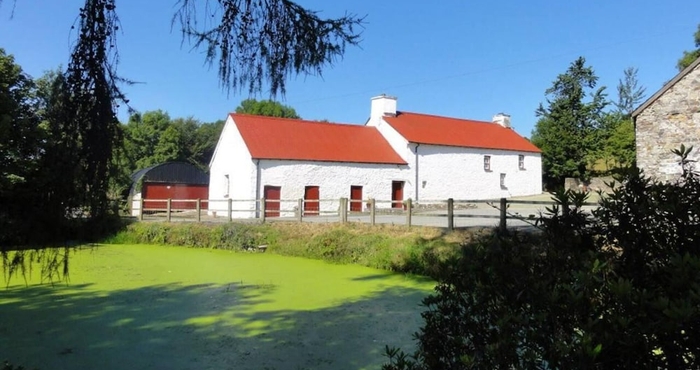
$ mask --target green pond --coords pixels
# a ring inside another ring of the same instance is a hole
[[[35,268],[26,287],[22,278],[12,278],[10,288],[0,290],[0,360],[46,370],[67,369],[376,369],[382,365],[384,345],[413,349],[411,336],[420,326],[421,299],[429,294],[434,284],[430,281],[357,266],[333,265],[319,261],[260,253],[238,253],[226,251],[139,245],[109,245],[80,250],[70,257],[70,278],[68,283],[39,284],[39,270]]]

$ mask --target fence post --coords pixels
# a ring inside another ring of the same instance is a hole
[[[348,202],[347,198],[340,198],[340,222],[345,224],[348,220]]]
[[[139,216],[139,220],[142,221],[144,220],[144,199],[142,198],[141,197],[139,203],[141,204],[139,205],[140,209]]]
[[[507,229],[507,225],[506,221],[507,215],[507,199],[505,198],[501,198],[500,201],[500,217],[499,230],[503,233],[505,233]]]
[[[233,199],[231,198],[230,197],[227,201],[227,209],[228,221],[231,222],[232,220],[232,207]]]
[[[374,198],[370,198],[369,200],[370,204],[370,222],[372,226],[374,226],[376,222],[376,203]]]
[[[447,201],[447,227],[449,231],[455,230],[454,229],[454,199],[450,197]]]
[[[266,202],[265,198],[261,198],[260,201],[260,208],[261,216],[260,214],[261,222],[264,223],[265,223],[266,217]]]
[[[197,220],[197,222],[201,222],[201,199],[197,199],[196,202]]]
[[[406,213],[406,223],[407,227],[411,228],[412,216],[412,199],[410,198],[405,201]]]
[[[298,198],[297,213],[298,211],[297,218],[298,222],[302,222],[303,214],[303,206],[304,208],[303,200],[301,197],[299,200]]]
[[[166,202],[166,208],[167,222],[170,222],[172,213],[171,214],[172,206],[172,199],[170,198],[168,198]]]

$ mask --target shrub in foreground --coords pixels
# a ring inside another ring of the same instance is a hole
[[[689,369],[700,367],[700,180],[688,158],[689,149],[677,150],[684,173],[677,182],[669,184],[651,180],[636,170],[630,171],[621,186],[601,201],[600,207],[591,217],[580,209],[584,196],[574,193],[559,193],[556,198],[558,205],[549,209],[539,222],[542,232],[534,235],[515,234],[486,236],[464,248],[461,257],[449,264],[434,294],[425,299],[424,325],[416,335],[418,350],[410,355],[394,348],[385,348],[390,361],[382,367],[387,370],[406,369]]]

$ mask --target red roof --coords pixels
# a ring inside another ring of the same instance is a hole
[[[405,112],[397,112],[396,117],[382,117],[385,121],[407,140],[414,143],[448,146],[492,149],[527,152],[542,152],[535,145],[518,134],[512,129],[503,127],[496,123],[461,119]]]
[[[407,164],[392,148],[376,128],[358,125],[340,124],[240,114],[230,114],[239,131],[252,157],[258,159],[302,160],[315,161],[366,163],[398,164]]]

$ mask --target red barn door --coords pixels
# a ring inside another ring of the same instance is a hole
[[[265,217],[280,217],[280,207],[281,191],[281,187],[277,186],[264,186],[265,210]]]
[[[392,208],[396,208],[400,209],[404,207],[402,203],[404,195],[403,194],[404,182],[402,181],[393,181],[392,184]]]
[[[196,203],[191,201],[187,202],[181,201],[184,200],[208,199],[208,185],[193,185],[183,184],[161,183],[144,183],[142,192],[144,200],[156,199],[163,201],[147,201],[145,207],[151,209],[167,209],[167,199],[171,199],[171,210],[196,209]],[[201,209],[207,209],[208,202],[201,202]]]
[[[318,186],[306,186],[304,196],[304,216],[319,215],[320,205],[319,201],[320,197],[320,191]]]
[[[351,186],[350,197],[350,212],[362,212],[362,201],[363,193],[362,195],[363,190],[362,186]]]

